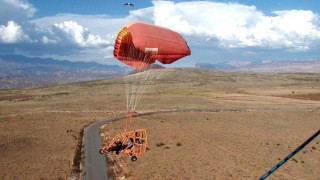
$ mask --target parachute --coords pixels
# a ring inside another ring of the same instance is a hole
[[[183,57],[187,56],[191,54],[190,50],[186,42],[182,36],[176,32],[166,28],[142,22],[130,22],[125,25],[120,31],[117,36],[114,48],[114,57],[126,64],[136,69],[140,69],[152,64],[157,60],[164,64],[170,64],[179,59]]]
[[[158,72],[165,72],[160,70],[150,70],[153,68],[156,61],[160,62],[163,64],[170,64],[182,58],[191,54],[190,50],[186,42],[182,36],[176,32],[166,28],[142,22],[130,22],[123,26],[116,38],[114,48],[114,57],[125,64],[135,69],[134,73],[129,73],[124,76],[127,102],[127,113],[124,133],[118,135],[106,146],[101,148],[99,152],[104,153],[116,152],[116,154],[123,153],[127,154],[131,157],[133,162],[137,160],[137,155],[143,154],[146,152],[147,142],[147,133],[145,129],[141,129],[130,131],[132,120],[135,115],[135,110],[139,101],[148,88],[150,88],[153,84],[153,80],[160,78],[161,74],[159,76]],[[120,139],[122,143],[127,142],[134,144],[130,146],[120,146],[119,143],[115,143],[116,139]],[[134,138],[140,141],[133,141]]]
[[[147,70],[147,73],[137,73],[132,75],[128,75],[125,77],[127,104],[127,114],[131,117],[126,120],[126,126],[125,131],[129,130],[133,115],[137,105],[142,96],[146,91],[147,88],[151,86],[154,79],[159,79],[160,76],[155,73],[150,73],[151,66],[157,61],[163,64],[170,64],[182,58],[191,54],[191,52],[184,38],[178,33],[167,28],[143,22],[136,21],[125,24],[119,32],[116,38],[114,48],[114,57],[125,64],[128,65],[137,70]]]

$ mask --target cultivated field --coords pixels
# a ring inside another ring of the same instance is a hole
[[[165,69],[160,71],[161,76],[146,93],[137,108],[137,112],[177,109],[225,109],[219,112],[195,112],[160,114],[135,118],[133,124],[133,128],[146,128],[149,136],[148,150],[146,154],[138,157],[138,162],[131,162],[129,158],[123,155],[119,156],[107,156],[108,162],[112,164],[110,172],[116,172],[116,179],[124,176],[133,179],[256,179],[289,153],[320,128],[320,74],[277,74],[237,73],[218,72],[194,69]],[[124,89],[124,82],[120,77],[115,79],[11,90],[0,90],[0,179],[64,179],[70,168],[69,164],[74,154],[80,130],[83,126],[93,122],[124,114],[126,107],[126,101]],[[318,171],[320,164],[320,141],[318,137],[290,161],[278,170],[270,179],[320,179]],[[106,136],[107,140],[118,133],[122,133],[124,126],[124,120],[105,125],[100,132]]]

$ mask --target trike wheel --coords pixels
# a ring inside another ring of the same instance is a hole
[[[104,150],[102,149],[100,149],[99,152],[100,154],[104,154]]]
[[[137,159],[137,157],[136,156],[132,156],[131,159],[132,161],[136,161]]]

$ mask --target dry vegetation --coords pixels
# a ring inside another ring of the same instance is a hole
[[[138,157],[138,162],[131,162],[130,158],[124,155],[108,155],[109,163],[114,162],[111,166],[111,171],[117,172],[117,179],[121,179],[124,176],[130,179],[257,179],[261,176],[292,151],[311,135],[320,125],[318,118],[320,114],[320,111],[301,112],[291,111],[293,110],[279,111],[268,110],[268,111],[233,112],[199,113],[179,113],[155,115],[135,119],[135,128],[146,128],[148,132],[149,141],[147,154]],[[319,175],[318,171],[320,163],[320,142],[319,138],[310,144],[290,161],[273,174],[269,179],[319,179]],[[111,134],[115,134],[122,131],[124,123],[120,122],[114,122],[103,128]]]
[[[255,179],[271,167],[300,144],[320,127],[319,113],[320,101],[320,74],[270,74],[217,72],[193,69],[167,69],[155,71],[165,71],[150,90],[146,93],[139,105],[137,111],[147,111],[177,109],[214,109],[247,108],[253,111],[202,113],[198,112],[166,114],[147,116],[134,119],[133,128],[147,128],[149,135],[149,150],[134,163],[125,156],[107,156],[109,163],[114,162],[112,168],[122,176],[134,179]],[[69,169],[69,163],[73,156],[80,130],[84,125],[123,114],[126,104],[123,81],[119,77],[114,79],[70,84],[0,91],[0,179],[64,179]],[[285,165],[278,170],[271,179],[320,179],[318,171],[320,164],[320,141],[318,137],[301,152]],[[123,130],[124,120],[108,124],[103,131],[108,139]]]

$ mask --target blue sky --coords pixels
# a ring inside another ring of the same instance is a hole
[[[178,32],[185,38],[191,49],[192,55],[175,62],[170,66],[193,66],[197,63],[217,63],[227,61],[239,62],[273,60],[295,60],[320,59],[320,3],[315,0],[244,0],[188,1],[178,0],[174,1],[122,0],[28,0],[0,0],[0,54],[16,54],[34,57],[51,57],[57,59],[63,59],[75,61],[94,61],[100,63],[122,65],[119,61],[115,60],[112,53],[115,38],[119,29],[128,22],[137,20],[151,23],[169,28]],[[122,5],[127,2],[133,3],[135,7]]]

